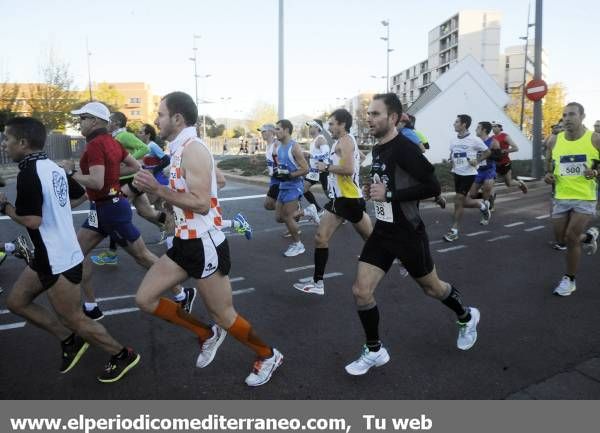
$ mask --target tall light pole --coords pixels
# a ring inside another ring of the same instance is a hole
[[[203,134],[203,139],[206,139],[206,131],[205,114],[205,110],[203,106],[202,113]],[[213,75],[209,74],[204,74],[206,75],[196,75],[196,78],[207,79],[211,77]],[[203,86],[203,98],[202,103],[203,105],[207,102],[205,98],[205,86]],[[198,102],[197,105],[198,107]]]
[[[534,101],[533,139],[532,156],[532,177],[539,178],[543,175],[542,164],[542,152],[541,148],[542,144],[542,100]],[[543,0],[536,0],[535,23],[535,45],[534,68],[534,79],[542,80],[542,32],[543,10]]]
[[[194,62],[194,68],[195,90],[195,102],[197,107],[199,102],[198,97],[198,84],[197,77],[198,79],[197,68],[197,53],[196,40],[201,38],[201,36],[199,35],[194,34],[193,37],[193,53],[194,53],[193,57],[189,58],[189,60]]]
[[[386,37],[380,37],[380,39],[386,41],[386,92],[389,92],[390,87],[389,84],[389,53],[395,50],[391,49],[390,48],[390,22],[388,18],[387,20],[383,20],[382,19],[381,24],[386,27],[386,31],[387,31]]]
[[[284,109],[284,4],[283,0],[279,0],[279,35],[278,58],[278,113],[279,119],[283,119],[285,110]]]
[[[524,58],[525,58],[524,63],[523,79],[522,88],[521,102],[520,125],[520,130],[523,131],[524,116],[525,94],[525,89],[527,78],[527,67],[530,62],[528,48],[529,50],[529,29],[536,25],[530,23],[530,4],[529,6],[527,24],[527,32],[525,37],[520,37],[520,39],[526,41],[525,47]]]
[[[89,97],[91,102],[93,100],[92,87],[91,75],[90,62],[90,58],[92,53],[89,50],[88,42],[88,38],[86,36],[86,49],[87,59],[88,77]]]
[[[377,79],[386,79],[387,81],[388,77],[389,76],[381,75],[383,76],[370,75],[370,78]],[[385,93],[389,92],[388,91],[387,87],[384,92]]]

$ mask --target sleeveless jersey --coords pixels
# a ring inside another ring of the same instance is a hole
[[[328,180],[328,192],[330,198],[338,198],[342,197],[347,198],[362,198],[362,192],[359,185],[360,159],[360,155],[357,143],[353,136],[349,135],[353,143],[354,147],[352,156],[353,160],[353,174],[349,176],[329,173]],[[332,165],[343,165],[344,161],[337,155],[336,150],[339,139],[333,145],[330,154],[330,160]]]
[[[293,146],[296,142],[294,140],[290,140],[286,145],[280,143],[277,152],[277,166],[279,170],[287,170],[290,174],[298,170],[299,166],[292,153]],[[303,177],[297,177],[287,181],[281,181],[279,185],[280,189],[284,189],[303,188]]]
[[[315,144],[318,139],[322,137],[324,141],[324,135],[319,135],[311,142],[309,151],[310,155],[309,160],[309,172],[306,177],[308,179],[314,181],[319,181],[320,172],[317,167],[317,162],[322,162],[329,163],[329,147],[326,143],[321,145],[318,149]]]

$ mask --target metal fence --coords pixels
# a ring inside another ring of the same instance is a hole
[[[57,161],[74,158],[78,159],[81,155],[85,147],[85,138],[83,137],[72,136],[61,134],[51,134],[47,137],[44,149],[48,155],[50,159]],[[0,164],[11,164],[13,163],[8,156],[6,150],[2,147],[0,150]]]

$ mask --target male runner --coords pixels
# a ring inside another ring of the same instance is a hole
[[[319,218],[316,208],[313,204],[304,209],[299,208],[299,200],[303,193],[303,177],[309,170],[300,145],[290,137],[294,127],[288,119],[282,119],[277,122],[275,131],[278,142],[276,166],[274,168],[274,177],[279,180],[279,191],[276,204],[276,220],[280,223],[285,223],[293,241],[284,253],[285,257],[293,257],[305,252],[304,245],[300,240],[296,218],[304,215],[319,224]]]
[[[323,122],[319,119],[314,119],[306,123],[309,128],[309,134],[312,139],[309,149],[309,171],[304,180],[304,196],[310,204],[314,204],[321,217],[324,211],[318,204],[310,188],[319,182],[327,195],[327,178],[328,176],[326,172],[320,172],[317,167],[317,162],[328,162],[330,148],[327,139],[323,133]]]
[[[479,137],[474,136],[470,134],[469,129],[472,121],[471,117],[465,114],[459,114],[454,123],[454,128],[457,134],[450,144],[450,159],[452,163],[452,171],[454,174],[455,192],[453,222],[449,232],[442,238],[448,242],[456,241],[459,237],[459,224],[464,212],[464,208],[477,208],[481,211],[482,217],[487,223],[491,217],[491,213],[489,209],[489,202],[482,200],[473,200],[468,194],[475,179],[477,174],[477,166],[491,155],[491,152]]]
[[[494,135],[494,137],[499,144],[502,151],[503,157],[496,163],[496,170],[497,174],[504,177],[504,181],[507,187],[519,187],[523,193],[527,193],[528,189],[524,182],[518,180],[515,183],[512,178],[512,163],[510,157],[510,153],[518,152],[519,148],[509,135],[503,131],[503,125],[496,121],[492,123],[492,128]]]
[[[25,117],[11,119],[7,124],[4,141],[12,160],[19,163],[16,201],[14,206],[8,202],[4,194],[0,192],[0,213],[7,215],[15,222],[26,227],[35,248],[35,257],[20,275],[7,299],[7,306],[12,312],[25,318],[28,322],[49,332],[61,341],[62,355],[61,373],[66,373],[74,367],[91,343],[110,353],[111,357],[103,372],[98,376],[98,381],[108,383],[118,381],[131,369],[139,363],[140,356],[131,349],[125,347],[114,339],[102,325],[85,316],[80,308],[80,291],[78,285],[81,280],[83,255],[75,234],[69,200],[77,189],[69,187],[65,171],[52,162],[43,150],[46,137],[46,130],[43,124],[36,119]],[[45,291],[56,315],[42,305],[33,301]]]
[[[314,256],[315,266],[313,281],[305,283],[295,283],[293,287],[306,293],[324,295],[324,287],[323,278],[329,254],[329,241],[335,232],[345,220],[350,220],[358,234],[365,240],[369,237],[372,231],[371,221],[365,209],[365,204],[359,184],[360,158],[358,146],[353,136],[349,134],[352,123],[352,116],[346,109],[337,109],[331,115],[328,121],[330,134],[335,141],[332,147],[328,162],[317,162],[316,166],[321,173],[328,173],[328,181],[330,202],[325,205],[325,214],[321,218],[315,238],[315,252]]]
[[[600,134],[587,130],[583,124],[585,116],[584,108],[580,103],[573,102],[566,105],[563,112],[564,132],[550,138],[547,149],[545,182],[555,185],[555,190],[552,217],[554,227],[559,239],[563,239],[567,246],[566,271],[553,293],[560,296],[568,296],[576,290],[576,274],[578,270],[582,247],[589,256],[597,251],[598,228],[592,227],[583,233],[587,225],[596,214],[598,165],[600,161]]]
[[[135,176],[134,186],[144,191],[156,194],[173,206],[176,216],[176,235],[172,247],[148,271],[137,292],[136,301],[142,310],[194,332],[200,339],[201,351],[196,364],[200,369],[209,365],[226,335],[225,330],[235,338],[255,351],[258,358],[251,373],[245,380],[248,386],[258,386],[267,382],[283,360],[283,354],[261,341],[250,324],[234,310],[231,287],[228,277],[230,262],[228,242],[220,229],[221,212],[217,194],[217,184],[214,160],[206,145],[198,139],[194,125],[198,119],[197,108],[190,96],[182,92],[173,92],[162,98],[156,121],[162,138],[169,141],[173,152],[170,173],[169,188],[163,188],[148,171],[141,171]],[[197,287],[208,311],[217,324],[211,328],[184,311],[180,305],[162,297],[161,293],[190,277],[197,279]]]
[[[396,258],[400,259],[413,278],[421,287],[425,294],[439,300],[457,315],[459,329],[457,347],[462,350],[469,350],[477,341],[477,327],[480,317],[479,309],[465,306],[457,289],[450,284],[439,279],[430,254],[428,236],[418,208],[418,201],[440,194],[440,186],[434,174],[434,168],[414,144],[397,132],[396,126],[402,113],[402,104],[395,93],[376,94],[367,111],[370,132],[380,141],[373,149],[373,163],[371,171],[372,184],[362,186],[366,198],[374,201],[377,220],[372,233],[365,244],[359,260],[356,280],[352,288],[360,320],[366,336],[366,343],[359,358],[345,367],[347,374],[360,375],[367,373],[371,367],[380,367],[391,359],[379,337],[379,312],[374,296],[375,289]]]
[[[476,135],[481,139],[491,152],[490,158],[483,160],[477,168],[477,175],[468,195],[474,199],[482,199],[489,202],[490,211],[494,208],[494,204],[496,195],[493,191],[496,174],[496,163],[494,158],[498,159],[501,155],[501,150],[498,142],[490,134],[492,127],[490,122],[484,121],[479,123],[476,129]],[[482,217],[480,223],[485,226],[489,223],[489,219]]]
[[[78,241],[86,257],[83,265],[82,288],[84,296],[84,312],[96,321],[104,317],[97,304],[94,291],[91,284],[92,265],[87,256],[107,235],[127,251],[140,265],[149,268],[158,258],[148,250],[137,228],[133,225],[131,208],[128,200],[121,193],[119,176],[134,173],[139,170],[139,164],[108,132],[107,128],[110,112],[104,104],[91,101],[78,110],[72,111],[72,114],[79,116],[81,132],[87,142],[86,148],[80,159],[80,171],[75,171],[73,161],[64,161],[63,165],[69,177],[85,187],[90,201],[90,214],[78,232]],[[184,303],[187,309],[191,309],[195,295],[195,289],[187,288],[183,290],[174,287],[173,291],[177,301]]]

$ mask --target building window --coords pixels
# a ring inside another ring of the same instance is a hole
[[[134,98],[130,98],[129,101],[130,104],[137,104],[141,103],[141,98],[137,97],[132,97]]]
[[[131,116],[139,116],[141,115],[141,111],[139,110],[131,110],[130,113]]]

